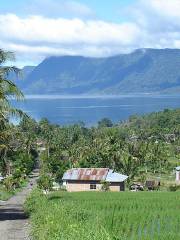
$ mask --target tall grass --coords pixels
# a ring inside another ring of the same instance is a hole
[[[117,193],[105,192],[93,192],[73,193],[61,192],[53,193],[47,197],[35,190],[27,201],[25,206],[27,211],[30,213],[32,226],[32,235],[34,239],[43,240],[117,240],[143,240],[147,239],[159,240],[180,239],[180,192],[140,192],[136,193],[126,192]]]

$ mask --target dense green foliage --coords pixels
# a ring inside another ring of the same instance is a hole
[[[4,199],[11,195],[14,189],[20,187],[25,180],[26,176],[32,171],[35,161],[35,152],[32,153],[26,146],[26,137],[24,132],[20,131],[19,128],[12,125],[9,120],[11,116],[26,117],[26,115],[21,111],[12,107],[10,101],[12,97],[18,100],[23,99],[23,94],[11,80],[9,80],[9,74],[13,72],[17,74],[19,71],[16,67],[12,66],[6,66],[6,62],[14,59],[14,55],[10,52],[7,52],[0,49],[0,175],[6,177],[4,181],[0,183],[0,199]],[[6,195],[5,190],[9,192]]]
[[[76,56],[51,57],[46,59],[36,67],[31,69],[31,70],[27,76],[27,71],[25,72],[26,78],[22,81],[16,81],[26,93],[35,94],[93,94],[119,94],[126,93],[159,92],[180,93],[180,50],[176,49],[139,49],[132,53],[119,55],[106,58],[89,58]]]
[[[59,192],[48,195],[48,197],[43,196],[40,192],[35,191],[26,202],[26,209],[31,216],[32,230],[33,239],[42,240],[96,240],[142,240],[152,239],[155,240],[167,240],[171,239],[176,240],[180,238],[179,228],[180,220],[180,192],[173,193],[169,192],[141,192],[137,193],[127,192],[115,193],[103,192],[95,193],[91,192],[77,193],[73,193]]]
[[[86,128],[83,123],[70,126],[62,126],[51,124],[46,118],[38,122],[25,116],[21,120],[19,125],[15,126],[8,124],[10,134],[8,139],[9,149],[6,154],[6,166],[2,160],[0,163],[1,172],[7,173],[7,167],[11,167],[13,175],[18,179],[18,173],[22,177],[29,174],[33,167],[37,156],[37,152],[40,152],[40,160],[41,174],[52,177],[56,181],[60,181],[65,170],[74,167],[108,167],[129,176],[128,181],[130,182],[136,180],[143,182],[147,179],[155,179],[159,177],[169,183],[174,184],[175,177],[173,174],[173,168],[180,164],[180,151],[179,147],[180,143],[180,110],[171,110],[165,109],[164,111],[143,116],[131,116],[127,121],[112,125],[111,121],[107,119],[103,119],[99,122],[97,127]]]
[[[52,189],[53,185],[52,179],[51,176],[47,175],[48,174],[44,174],[42,175],[38,178],[37,183],[38,187],[46,192],[50,191]]]
[[[179,143],[180,145],[180,110],[166,110],[161,112],[149,114],[141,117],[136,116],[132,116],[126,121],[111,127],[103,124],[110,122],[106,120],[100,121],[98,127],[85,128],[83,124],[64,127],[50,124],[46,119],[40,121],[39,123],[31,122],[35,126],[31,129],[38,129],[35,136],[43,141],[46,148],[41,154],[41,166],[44,172],[48,173],[53,176],[56,180],[61,180],[63,174],[66,169],[74,167],[107,167],[128,175],[130,181],[134,179],[144,182],[149,175],[153,177],[173,176],[166,180],[176,179],[172,174],[174,166],[180,165],[179,159],[180,155]],[[20,123],[20,128],[23,126]]]

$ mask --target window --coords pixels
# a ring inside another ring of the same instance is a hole
[[[90,184],[90,188],[91,190],[95,190],[96,188],[96,184]]]

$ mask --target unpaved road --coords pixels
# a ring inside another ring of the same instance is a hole
[[[7,201],[4,202],[0,201],[0,240],[30,240],[29,233],[28,219],[23,210],[23,205],[27,196],[28,196],[34,186],[35,186],[37,177],[38,177],[38,171],[36,170],[32,173],[31,177],[30,182],[22,191],[18,193]],[[33,182],[33,185],[29,184]]]

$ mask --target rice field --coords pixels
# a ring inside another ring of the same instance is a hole
[[[27,201],[25,207],[31,216],[32,232],[33,239],[42,240],[128,240],[150,240],[148,239],[155,240],[166,240],[180,239],[180,192],[121,192],[117,193],[107,192],[88,192],[76,193],[58,192],[51,194],[47,197],[42,195],[38,190],[35,190]]]

